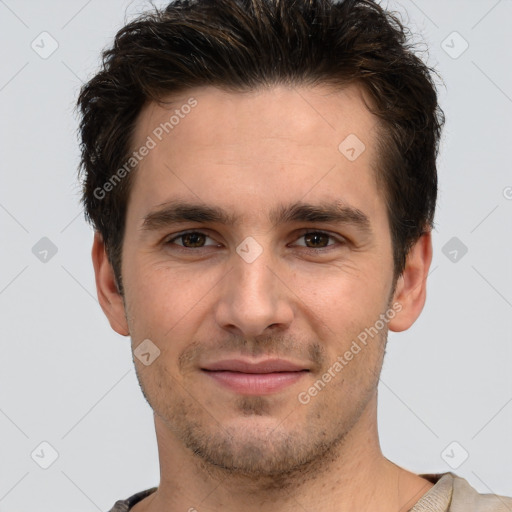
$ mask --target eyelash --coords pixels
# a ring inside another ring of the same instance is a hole
[[[179,239],[188,234],[198,234],[203,235],[208,238],[212,239],[208,234],[201,231],[191,230],[174,235],[170,238],[164,241],[164,245],[175,245],[178,250],[190,251],[204,249],[208,247],[215,247],[215,244],[195,248],[185,247],[174,243],[174,241]],[[320,230],[304,230],[296,239],[304,238],[307,235],[317,234],[326,235],[331,240],[335,240],[338,245],[346,245],[347,241],[343,236],[335,236],[328,232]],[[299,246],[304,249],[315,252],[323,251],[324,252],[329,250],[336,246],[336,244],[329,244],[325,247],[316,248],[304,246]]]

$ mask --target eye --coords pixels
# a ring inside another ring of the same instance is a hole
[[[304,240],[304,244],[299,243],[294,245],[303,246],[310,249],[321,249],[335,245],[336,239],[340,243],[344,243],[344,241],[341,237],[337,238],[330,234],[322,231],[310,231],[302,234],[301,235],[298,240]],[[333,241],[333,244],[328,242]]]
[[[198,231],[191,231],[181,233],[170,238],[165,241],[165,245],[173,245],[181,248],[190,249],[198,249],[208,247],[220,247],[221,244],[218,243],[205,233]],[[319,231],[305,231],[299,236],[298,241],[303,241],[303,243],[297,242],[293,245],[308,248],[306,249],[319,250],[329,248],[338,245],[342,245],[347,242],[341,237],[336,237],[327,232]],[[209,239],[212,243],[206,243]]]
[[[215,242],[211,244],[207,244],[205,243],[207,239],[213,240],[209,236],[204,233],[197,231],[190,232],[182,233],[169,239],[164,243],[167,245],[177,245],[181,247],[193,249],[196,248],[201,248],[207,246],[217,246],[221,245]],[[176,243],[177,239],[181,241],[181,243]]]

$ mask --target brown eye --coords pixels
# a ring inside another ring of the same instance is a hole
[[[182,242],[185,247],[203,247],[206,237],[203,233],[188,233],[186,234],[182,235],[178,238],[181,238]]]
[[[296,233],[295,243],[292,245],[302,249],[318,255],[326,253],[329,251],[340,249],[347,245],[347,239],[343,236],[339,234],[331,234],[330,232],[320,231],[313,231],[305,229]]]
[[[329,245],[329,240],[331,237],[325,233],[319,232],[306,233],[303,237],[306,242],[306,246],[310,248],[321,248],[325,247]]]
[[[169,246],[176,245],[179,247],[188,248],[186,249],[202,248],[212,246],[218,246],[218,243],[212,243],[210,242],[216,242],[204,233],[196,231],[192,231],[194,232],[183,233],[173,237],[164,243]],[[210,243],[207,243],[209,239]]]

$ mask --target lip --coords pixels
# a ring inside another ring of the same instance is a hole
[[[237,359],[230,359],[214,362],[201,368],[204,374],[222,386],[240,394],[251,395],[261,395],[275,393],[284,389],[300,380],[308,373],[309,369],[290,361],[279,359],[266,360],[257,362]]]
[[[278,372],[292,372],[304,370],[308,370],[308,368],[287,360],[279,359],[268,359],[257,362],[238,359],[227,359],[205,365],[202,369],[209,371],[225,371],[238,372],[252,374],[262,374]]]

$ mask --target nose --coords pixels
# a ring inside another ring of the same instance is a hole
[[[233,263],[232,269],[223,280],[215,313],[216,321],[219,326],[236,334],[246,337],[254,337],[266,334],[271,330],[286,330],[291,324],[293,317],[293,294],[286,284],[286,271],[278,266],[276,260],[270,255],[270,249],[265,249],[254,261],[246,260],[235,252],[232,257]]]

